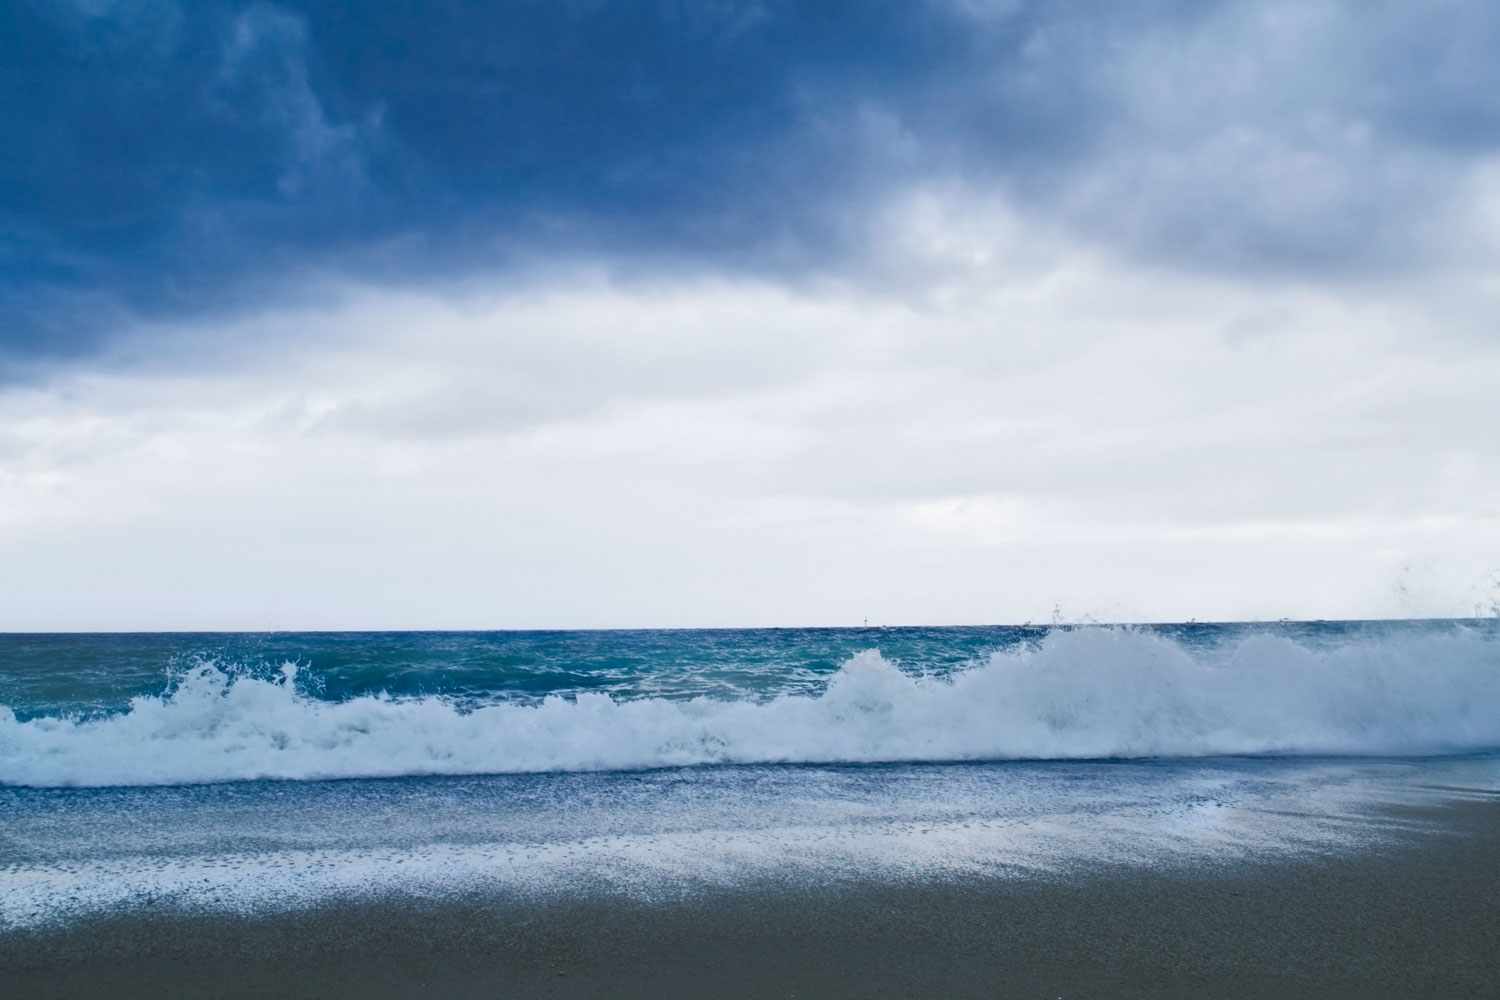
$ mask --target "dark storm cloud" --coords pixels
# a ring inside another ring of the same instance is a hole
[[[256,307],[327,274],[409,282],[573,252],[662,266],[701,266],[789,273],[856,262],[865,247],[862,214],[884,194],[927,178],[957,179],[1124,251],[1184,265],[1252,274],[1297,269],[1318,273],[1408,266],[1430,246],[1457,167],[1500,145],[1500,13],[1487,3],[1305,5],[934,2],[903,4],[585,0],[278,3],[17,0],[0,9],[0,359],[57,358],[93,351],[108,331],[133,322]]]

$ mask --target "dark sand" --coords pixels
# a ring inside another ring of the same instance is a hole
[[[852,883],[808,889],[749,887],[654,903],[611,899],[542,904],[494,900],[344,905],[293,915],[248,917],[116,916],[45,934],[0,931],[0,995],[6,998],[341,997],[768,997],[1269,998],[1500,997],[1500,802],[1468,800],[1400,817],[1439,824],[1441,831],[1405,833],[1396,841],[1355,854],[1317,854],[1170,871],[1122,867],[1079,874],[890,885]]]

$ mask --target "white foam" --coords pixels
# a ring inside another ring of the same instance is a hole
[[[713,763],[1046,759],[1283,754],[1421,755],[1500,748],[1500,643],[1465,629],[1357,641],[1320,651],[1274,635],[1253,635],[1208,658],[1158,634],[1124,627],[1052,631],[1038,646],[999,653],[950,679],[912,678],[872,650],[851,658],[818,696],[784,696],[771,701],[621,699],[586,693],[533,705],[499,704],[466,711],[443,697],[364,697],[332,703],[298,693],[290,671],[280,682],[233,675],[201,666],[165,696],[135,698],[124,713],[89,719],[46,717],[22,721],[0,706],[0,783],[31,786],[183,784],[259,778],[293,779],[623,769]]]

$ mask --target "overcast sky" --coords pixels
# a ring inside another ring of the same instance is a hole
[[[12,0],[0,16],[0,630],[584,627],[960,623],[1473,615],[1500,613],[1500,4],[1482,0],[1323,3],[926,0],[902,4],[612,0],[240,3],[205,0]]]

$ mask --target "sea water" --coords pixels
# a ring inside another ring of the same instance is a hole
[[[1441,794],[1487,795],[1500,784],[1500,621],[1461,621],[944,628],[532,632],[0,635],[0,928],[46,925],[110,908],[148,906],[259,911],[386,895],[624,893],[657,896],[750,879],[813,882],[1059,873],[1094,864],[1185,864],[1223,855],[1350,848],[1402,831],[1386,807]]]

